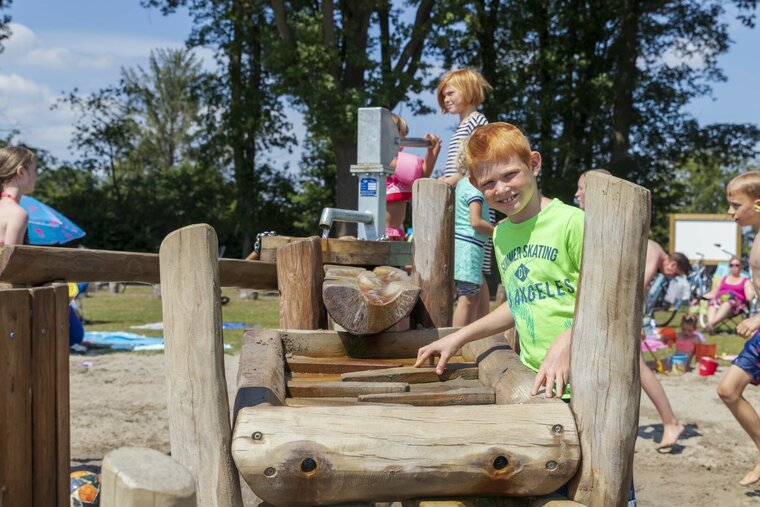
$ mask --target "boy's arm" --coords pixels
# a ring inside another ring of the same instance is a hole
[[[469,217],[470,223],[474,230],[487,236],[491,236],[493,233],[494,227],[487,221],[482,218],[482,201],[475,200],[469,203]]]
[[[448,361],[464,344],[502,332],[514,326],[514,320],[509,305],[505,302],[484,317],[460,329],[449,335],[419,349],[415,367],[422,366],[428,358],[432,364],[436,356],[440,356],[436,369],[437,375],[442,375]]]
[[[567,329],[560,334],[549,349],[537,374],[531,393],[532,395],[536,395],[542,386],[546,386],[545,395],[548,399],[553,396],[552,389],[554,386],[557,398],[561,398],[569,381],[570,367],[571,335],[571,329]]]

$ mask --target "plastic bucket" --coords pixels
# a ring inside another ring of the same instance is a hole
[[[700,376],[709,376],[714,375],[716,371],[718,366],[718,362],[711,358],[707,357],[702,357],[699,362],[699,372]]]
[[[695,344],[695,351],[694,356],[698,359],[702,357],[715,358],[717,351],[717,344]]]
[[[684,373],[687,369],[687,361],[689,356],[686,354],[672,354],[670,360],[671,368],[672,372],[677,374]]]
[[[395,177],[402,182],[410,184],[421,177],[424,163],[422,158],[413,154],[400,151],[397,156],[396,166],[394,174]]]

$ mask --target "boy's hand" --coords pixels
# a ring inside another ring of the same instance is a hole
[[[417,359],[413,367],[421,367],[428,359],[431,366],[435,361],[435,357],[440,356],[436,369],[436,375],[442,375],[448,361],[456,352],[459,348],[458,342],[456,338],[456,332],[452,334],[431,343],[419,349]]]
[[[760,328],[760,314],[744,320],[737,326],[736,330],[737,334],[741,336],[746,339],[751,338],[754,333]]]
[[[533,395],[537,395],[540,387],[545,385],[545,396],[549,398],[553,397],[552,389],[554,386],[557,398],[561,398],[564,392],[569,379],[570,370],[571,330],[569,329],[560,334],[549,349],[541,366],[537,374],[531,393]]]

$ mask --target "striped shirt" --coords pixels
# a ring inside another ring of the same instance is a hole
[[[448,177],[457,173],[457,163],[460,153],[462,143],[472,132],[477,127],[488,123],[486,118],[482,113],[475,111],[469,118],[459,124],[451,138],[449,143],[446,162],[444,172],[444,176]]]

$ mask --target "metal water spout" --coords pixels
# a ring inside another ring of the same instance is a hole
[[[375,222],[373,214],[369,212],[364,212],[353,210],[348,210],[328,207],[323,209],[319,224],[323,231],[322,237],[326,238],[329,234],[334,222],[349,222],[361,224],[360,235],[363,239],[374,240],[378,237],[374,222]]]

